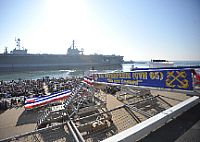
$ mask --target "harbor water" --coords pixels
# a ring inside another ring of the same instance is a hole
[[[36,79],[40,79],[44,77],[55,78],[63,78],[70,77],[68,78],[75,77],[80,77],[84,76],[85,72],[87,72],[88,71],[76,70],[50,70],[48,71],[33,71],[19,72],[15,72],[0,74],[0,80],[8,81],[12,80],[16,80],[20,79],[24,80],[31,79],[35,80]],[[132,67],[139,68],[144,68],[148,67],[148,66],[147,62],[136,62],[138,63],[130,64],[123,64],[121,70],[117,70],[117,71],[121,71],[128,72]],[[175,64],[173,65],[178,66],[200,66],[200,61],[174,61]],[[110,72],[115,70],[103,70],[103,72]]]

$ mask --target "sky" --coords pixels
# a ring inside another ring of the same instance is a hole
[[[68,49],[71,45],[74,39],[76,47],[80,49],[84,49],[84,54],[91,54],[120,55],[124,56],[124,60],[143,61],[154,59],[179,60],[200,60],[200,0],[0,0],[0,53],[4,52],[5,47],[8,47],[8,51],[12,50],[16,47],[15,38],[21,38],[21,46],[28,49],[28,53],[45,54],[66,54]]]

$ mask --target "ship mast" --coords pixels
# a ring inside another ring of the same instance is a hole
[[[8,47],[5,47],[4,54],[8,54]]]
[[[16,44],[16,48],[17,47],[19,51],[20,49],[20,38],[17,39],[17,41],[15,37]]]
[[[74,39],[73,42],[72,46],[74,50],[75,48],[74,43]]]
[[[26,50],[23,46],[21,50],[20,41],[21,41],[20,38],[16,39],[15,37],[16,47],[12,52],[11,50],[11,54],[18,54],[22,55],[23,54],[27,54],[27,48]]]

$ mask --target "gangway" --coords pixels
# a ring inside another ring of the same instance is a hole
[[[49,124],[50,125],[55,122],[63,122],[69,120],[75,115],[78,113],[81,114],[81,113],[84,114],[91,111],[91,112],[96,110],[103,107],[101,106],[105,104],[99,99],[94,97],[95,92],[84,92],[84,85],[85,84],[81,83],[75,86],[71,92],[70,96],[60,105],[48,107],[44,112],[39,118],[37,122],[37,126],[36,129],[40,129],[45,127]],[[90,109],[88,106],[92,105],[90,103],[97,105],[95,106],[91,106],[91,108]],[[85,108],[87,108],[87,106],[88,108],[86,112]]]
[[[76,113],[77,110],[80,105],[80,102],[76,102],[79,104],[77,106],[71,105],[74,100],[80,95],[79,92],[79,91],[81,88],[82,87],[81,84],[77,86],[71,91],[71,93],[67,99],[63,102],[63,104],[55,106],[53,106],[44,110],[44,112],[39,118],[37,122],[37,126],[36,129],[38,129],[43,128],[47,126],[47,124],[50,124],[57,121],[60,122],[58,121],[63,121],[65,117],[65,119],[66,119],[69,112],[68,110],[67,110],[69,106],[72,106],[71,111],[72,109],[72,113],[71,115],[75,113]],[[70,115],[69,117],[71,117]]]
[[[38,130],[65,123],[68,129],[68,131],[73,137],[75,141],[84,141],[83,136],[81,135],[85,135],[100,131],[101,130],[112,125],[111,116],[104,107],[105,107],[105,102],[100,98],[95,97],[96,94],[98,96],[99,92],[97,88],[97,90],[95,90],[87,86],[85,89],[85,84],[81,83],[75,86],[71,92],[71,94],[66,101],[64,101],[62,105],[54,106],[47,109],[39,119],[38,121],[36,130]],[[92,115],[90,114],[95,114],[94,116],[87,120],[87,115]],[[82,121],[82,116],[86,120]],[[71,121],[76,118],[76,121]],[[90,120],[92,122],[86,122]]]

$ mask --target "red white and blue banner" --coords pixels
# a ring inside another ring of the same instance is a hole
[[[91,77],[84,77],[83,81],[82,82],[90,86],[92,86],[94,82],[93,78]]]
[[[25,106],[24,104],[25,109],[31,109],[37,107],[43,106],[49,103],[61,100],[66,99],[70,96],[71,92],[71,90],[67,90],[62,92],[57,93],[53,93],[49,95],[40,97],[28,98],[25,100]]]
[[[138,70],[130,72],[107,73],[103,74],[94,74],[94,82],[98,83],[116,85],[127,85],[138,86],[147,87],[166,88],[184,90],[193,90],[193,86],[192,69],[154,69],[152,70]]]

